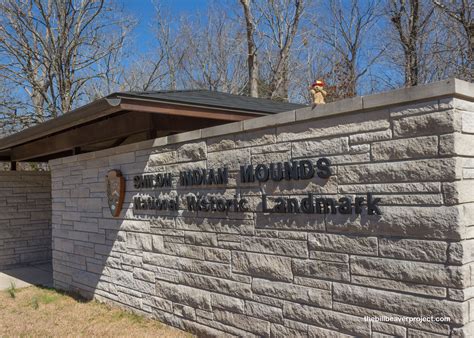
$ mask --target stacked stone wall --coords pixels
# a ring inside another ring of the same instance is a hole
[[[51,262],[51,177],[49,172],[28,172],[16,171],[6,172],[0,171],[0,269],[6,269],[23,265]]]
[[[358,98],[313,110],[305,109],[126,146],[100,152],[80,155],[51,162],[53,194],[53,262],[55,286],[124,306],[199,335],[280,337],[385,336],[467,336],[472,333],[474,285],[473,265],[474,205],[474,103],[459,98],[435,97],[416,102],[395,103],[365,108]],[[188,193],[245,198],[249,205],[249,212],[133,211],[133,198],[144,192],[134,187],[134,175],[173,172],[173,186],[146,192],[156,196],[185,198]],[[366,196],[367,191],[379,198],[382,215],[354,214],[286,214],[262,212],[262,196],[302,199],[310,193],[331,198]],[[308,180],[255,183],[242,183],[239,178],[240,165],[308,159],[315,162],[322,156],[332,160],[333,175],[328,179],[316,177]],[[183,187],[177,184],[179,171],[220,167],[229,168],[229,184],[214,186]],[[126,198],[121,217],[112,218],[107,202],[105,176],[110,169],[120,169],[126,179]],[[449,322],[421,321],[375,322],[365,317],[449,317]],[[331,109],[342,112],[332,115]]]

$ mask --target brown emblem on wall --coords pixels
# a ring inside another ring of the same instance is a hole
[[[111,213],[113,217],[117,217],[120,215],[125,195],[125,180],[120,170],[110,170],[106,176],[107,194],[108,202]]]

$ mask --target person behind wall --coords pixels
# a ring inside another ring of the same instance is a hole
[[[318,105],[321,104],[325,104],[325,98],[327,94],[327,93],[324,89],[324,82],[321,80],[316,80],[309,88],[309,90],[311,95],[313,108]]]

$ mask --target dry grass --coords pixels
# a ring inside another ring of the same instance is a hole
[[[14,290],[14,298],[11,292],[4,291],[0,293],[0,337],[9,336],[64,337],[68,336],[107,337],[168,337],[172,338],[191,337],[191,335],[160,323],[128,312],[93,301],[88,302],[51,290],[34,287]]]

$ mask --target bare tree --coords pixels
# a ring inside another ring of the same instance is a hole
[[[108,95],[109,94],[118,91],[125,90],[127,82],[124,80],[125,74],[130,74],[132,66],[126,67],[124,63],[127,58],[125,53],[125,48],[116,49],[116,50],[97,62],[91,71],[95,72],[96,76],[87,81],[81,91],[81,102],[90,102]]]
[[[181,68],[181,79],[184,88],[199,88],[220,91],[237,94],[242,94],[245,89],[246,81],[245,77],[246,72],[245,41],[244,33],[238,21],[230,20],[225,8],[216,6],[206,14],[192,20],[187,17],[180,25],[179,41],[185,48]]]
[[[244,14],[246,30],[247,40],[247,57],[248,77],[248,81],[249,93],[251,97],[259,97],[258,86],[258,82],[259,72],[257,54],[257,48],[255,40],[256,28],[256,24],[250,7],[252,2],[249,0],[240,0],[241,6],[242,4]]]
[[[162,89],[168,89],[165,83],[168,82],[168,77],[164,68],[164,59],[162,55],[156,55],[156,53],[147,53],[147,54],[137,57],[131,65],[126,70],[121,79],[117,90],[122,91],[124,90],[129,91],[148,91]]]
[[[247,36],[247,60],[249,76],[249,86],[251,96],[258,96],[269,97],[273,99],[288,100],[289,76],[289,68],[293,43],[297,35],[304,8],[304,0],[240,0],[244,12],[245,24]],[[263,70],[259,66],[266,64]]]
[[[185,47],[178,37],[180,31],[172,24],[180,24],[173,17],[172,13],[161,4],[157,2],[155,5],[155,9],[156,25],[153,27],[157,44],[155,56],[150,59],[153,60],[154,67],[153,68],[155,77],[159,79],[162,83],[162,87],[171,90],[176,90],[178,86],[179,69],[181,66],[183,60]],[[166,80],[166,84],[162,82]]]
[[[391,22],[398,35],[398,41],[403,50],[404,62],[404,82],[406,87],[414,86],[419,83],[420,65],[420,56],[423,43],[427,34],[427,30],[433,13],[433,7],[423,7],[419,0],[390,0],[390,6],[389,13]]]
[[[384,53],[386,47],[382,44],[376,45],[378,41],[376,27],[381,15],[380,1],[361,1],[353,0],[343,5],[337,1],[331,1],[327,3],[329,15],[323,17],[320,15],[312,19],[313,24],[316,28],[316,40],[322,41],[326,46],[325,56],[332,65],[324,76],[330,86],[329,90],[330,100],[358,95],[359,80],[365,75]]]
[[[12,95],[12,88],[7,87],[4,80],[0,77],[0,138],[6,136],[6,135],[15,131],[19,122],[18,109],[21,105],[21,101],[15,100],[14,95]]]
[[[178,67],[182,57],[178,55],[179,41],[177,34],[173,33],[171,26],[172,22],[170,13],[165,12],[164,8],[159,3],[155,7],[155,15],[156,19],[152,28],[153,33],[155,33],[155,40],[153,46],[150,51],[132,58],[129,66],[125,68],[121,75],[117,90],[138,91],[146,91],[164,89],[177,90],[177,83]]]
[[[313,32],[314,30],[310,24],[306,28],[305,26],[302,33],[303,37],[301,42],[302,46],[295,47],[299,52],[292,59],[290,77],[289,97],[292,101],[304,103],[311,103],[311,95],[307,87],[317,79],[323,79],[327,81],[332,68],[332,61],[330,57],[327,57],[328,49],[322,48],[318,38]]]
[[[0,0],[0,62],[4,68],[0,74],[9,81],[24,89],[30,98],[34,113],[34,119],[39,122],[51,117],[55,117],[70,110],[78,103],[86,83],[103,75],[95,65],[121,49],[129,22],[108,0],[34,0],[28,1]]]
[[[265,1],[261,0],[255,2],[258,14],[261,18],[259,33],[263,50],[261,54],[262,58],[262,62],[266,62],[269,71],[265,79],[268,85],[268,94],[269,98],[288,101],[289,75],[289,66],[291,62],[293,44],[299,30],[300,21],[303,14],[305,4],[303,0],[279,0]]]
[[[149,45],[149,50],[139,55],[125,51],[137,49],[136,42],[129,43],[118,53],[112,53],[97,65],[103,69],[101,78],[90,82],[87,90],[90,100],[110,94],[111,92],[122,91],[174,90],[178,89],[178,80],[185,47],[178,37],[181,29],[179,18],[174,17],[168,8],[155,1],[155,19],[150,26],[150,30],[154,35],[155,39]]]
[[[459,42],[458,47],[455,51],[458,57],[454,57],[455,60],[460,58],[461,60],[458,71],[454,75],[465,79],[468,81],[474,81],[474,2],[469,0],[448,1],[438,0],[433,0],[434,5],[444,14],[450,19],[450,23],[444,27],[454,34],[455,36],[459,34],[462,36]],[[448,62],[453,59],[449,59],[445,61]]]

